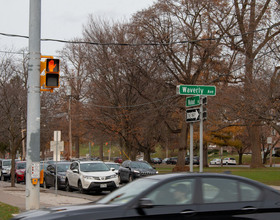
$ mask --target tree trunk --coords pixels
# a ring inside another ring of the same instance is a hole
[[[16,148],[13,144],[12,148],[12,152],[11,150],[12,154],[11,152],[12,156],[11,167],[10,173],[11,187],[15,187],[15,166],[16,150],[15,150]]]
[[[185,160],[187,144],[188,130],[189,130],[187,124],[184,122],[183,121],[182,130],[180,134],[179,141],[178,158],[177,163],[173,170],[173,172],[184,171],[189,171],[189,167],[185,166]]]
[[[267,156],[270,154],[270,150],[268,148],[266,152],[264,152],[263,159],[263,164],[266,164],[267,160]]]
[[[248,128],[249,130],[249,137],[251,145],[252,154],[250,167],[253,168],[257,168],[264,167],[263,163],[262,165],[261,151],[261,147],[260,132],[260,128],[259,126],[255,126],[252,124],[250,124]]]
[[[103,160],[103,143],[104,145],[103,141],[101,141],[99,149],[99,157],[102,162]]]
[[[150,163],[151,162],[150,155],[150,149],[147,147],[145,147],[144,150],[144,160]]]
[[[242,163],[243,153],[242,152],[238,152],[239,157],[238,162],[239,166],[240,165],[244,164]]]

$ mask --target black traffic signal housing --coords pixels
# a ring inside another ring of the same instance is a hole
[[[60,68],[60,60],[58,59],[46,59],[45,79],[45,88],[58,88],[59,86],[59,82],[60,74],[59,76]]]

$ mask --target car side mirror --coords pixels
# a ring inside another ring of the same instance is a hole
[[[79,170],[78,169],[74,169],[73,172],[74,173],[79,173]]]
[[[154,206],[153,201],[148,198],[142,198],[139,200],[138,207],[139,208],[153,208]]]
[[[115,168],[110,168],[111,171],[115,171]]]

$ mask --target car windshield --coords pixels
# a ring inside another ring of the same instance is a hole
[[[148,169],[153,169],[148,163],[138,162],[131,162],[131,168],[135,168]]]
[[[70,165],[71,164],[57,164],[57,172],[65,172],[69,169]]]
[[[3,166],[11,166],[11,161],[9,160],[7,161],[3,161]]]
[[[143,178],[145,179],[139,179],[132,182],[128,184],[109,194],[97,202],[99,204],[125,204],[129,202],[144,191],[149,187],[150,187],[157,183],[160,180],[151,179],[147,179]]]
[[[17,169],[25,169],[26,167],[26,163],[17,163]]]
[[[44,163],[40,163],[40,169],[43,170],[41,169],[46,169],[46,167],[50,164]]]
[[[115,170],[119,170],[120,165],[118,164],[105,164],[110,168],[115,168]]]
[[[81,163],[80,166],[80,170],[84,172],[97,172],[108,171],[110,170],[108,166],[107,166],[103,163]]]

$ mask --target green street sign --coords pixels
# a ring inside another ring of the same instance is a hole
[[[191,97],[187,97],[186,100],[186,107],[196,106],[200,105],[200,96],[193,96]]]
[[[193,85],[177,85],[176,92],[177,94],[182,95],[198,95],[211,96],[215,96],[216,94],[216,88],[215,86],[211,86]]]

